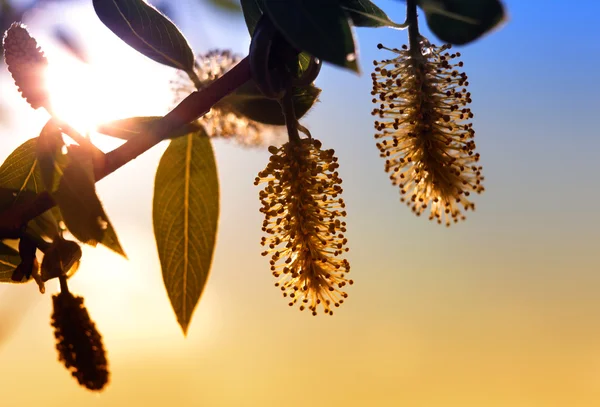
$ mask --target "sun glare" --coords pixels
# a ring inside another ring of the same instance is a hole
[[[107,90],[107,81],[95,73],[93,67],[72,60],[65,56],[59,63],[50,65],[47,74],[47,84],[51,97],[51,103],[56,115],[79,130],[85,133],[91,132],[99,123],[121,114],[123,106],[118,99],[111,101]]]
[[[153,62],[145,59],[131,58],[130,52],[121,56],[118,51],[106,45],[105,53],[110,56],[110,61],[101,62],[105,59],[93,60],[87,64],[75,58],[60,48],[47,50],[46,54],[50,62],[46,75],[46,83],[50,96],[53,113],[74,127],[83,134],[92,134],[99,124],[128,117],[158,114],[168,107],[173,97],[168,91],[169,78],[163,70],[154,66]],[[114,140],[100,136],[93,139],[100,149],[114,148]],[[112,61],[127,60],[125,68],[120,69]],[[94,52],[99,53],[103,50],[96,47]]]

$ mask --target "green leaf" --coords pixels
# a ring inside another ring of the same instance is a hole
[[[21,263],[21,259],[18,251],[8,246],[2,242],[0,242],[0,283],[11,283],[16,284],[20,283],[11,279],[13,273],[17,266]]]
[[[214,107],[217,109],[222,106],[254,121],[270,125],[285,125],[285,119],[282,113],[281,107],[277,100],[270,99],[265,97],[253,81],[249,81],[234,92],[226,97]],[[293,88],[294,102],[294,106],[298,120],[307,113],[317,100],[321,90],[313,85],[301,88],[297,87]]]
[[[37,158],[37,147],[38,139],[34,138],[27,141],[18,147],[9,155],[0,168],[0,187],[4,191],[0,196],[0,210],[5,210],[15,205],[22,205],[34,199],[36,195],[45,190]],[[58,223],[61,219],[58,211],[47,211],[29,224],[36,232],[43,236],[52,238],[58,234]]]
[[[179,324],[185,334],[208,277],[214,249],[219,212],[219,189],[216,165],[210,139],[202,132],[195,132],[172,141],[160,161],[156,175],[153,205],[153,223],[164,283]]]
[[[117,239],[112,245],[107,244],[105,237],[107,233],[111,236],[112,226],[96,193],[92,162],[91,157],[79,151],[69,151],[69,162],[65,168],[57,190],[52,195],[58,206],[68,230],[81,242],[94,246],[99,242],[105,243],[110,248],[120,254],[125,255]]]
[[[305,52],[301,52],[298,56],[298,71],[297,73],[298,77],[302,76],[302,75],[308,68],[310,64],[311,60],[311,55]]]
[[[338,0],[264,0],[265,10],[277,28],[292,45],[324,61],[359,72],[354,38],[347,13],[342,8]]]
[[[38,139],[37,156],[41,173],[46,189],[51,193],[57,192],[66,168],[71,162],[71,155],[63,154],[64,143],[60,130],[55,126],[51,120],[43,129]],[[121,246],[115,231],[109,222],[102,238],[101,243],[118,254],[128,258]],[[60,213],[60,209],[53,208],[53,211]]]
[[[461,45],[471,42],[479,38],[484,34],[490,31],[505,19],[505,14],[503,4],[498,0],[418,0],[418,5],[422,8],[426,15],[428,25],[431,31],[441,40],[450,44]]]
[[[241,0],[241,5],[244,17],[250,36],[252,36],[255,28],[263,13],[264,5],[264,0]]]
[[[386,13],[376,5],[368,0],[341,0],[341,7],[347,12],[351,19],[354,26],[361,27],[386,27],[404,28],[404,26],[396,23],[389,19]]]
[[[51,119],[43,128],[37,142],[37,158],[42,179],[45,189],[49,191],[54,191],[58,188],[58,184],[64,168],[68,161],[67,155],[63,154],[64,142],[60,128]]]
[[[117,120],[102,124],[98,126],[97,131],[103,134],[113,137],[125,140],[129,140],[135,136],[144,133],[148,133],[152,131],[152,127],[157,124],[162,117],[160,116],[141,116]],[[173,132],[168,138],[175,138],[183,136],[195,131],[199,131],[201,127],[198,123],[192,122]]]
[[[44,191],[43,183],[41,176],[38,170],[38,163],[36,158],[37,138],[34,138],[27,141],[18,147],[9,155],[0,168],[0,186],[4,188],[17,190],[19,193],[23,191],[31,191],[37,193]]]
[[[130,46],[146,56],[162,64],[189,72],[193,71],[194,61],[194,54],[183,34],[179,30],[169,19],[143,0],[93,0],[93,6],[100,20],[114,33]]]

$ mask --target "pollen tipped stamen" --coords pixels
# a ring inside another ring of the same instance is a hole
[[[385,169],[394,185],[398,185],[404,202],[419,216],[429,208],[431,219],[447,225],[465,218],[461,213],[460,206],[465,210],[473,209],[474,205],[468,198],[470,192],[483,192],[481,166],[475,166],[480,156],[475,153],[474,130],[468,120],[474,116],[468,107],[472,97],[466,89],[468,83],[466,74],[459,71],[463,64],[452,60],[461,55],[446,52],[451,46],[436,47],[423,38],[418,54],[404,46],[401,50],[378,46],[399,55],[395,58],[376,62],[372,76],[374,101],[379,106],[371,113],[378,118],[375,122],[377,144],[381,157],[386,158]]]
[[[290,299],[289,306],[299,304],[300,310],[308,309],[313,315],[317,315],[317,309],[321,307],[326,314],[333,314],[332,308],[338,307],[348,295],[342,288],[353,282],[345,277],[350,270],[348,261],[339,257],[346,251],[345,223],[340,220],[346,213],[340,209],[345,207],[344,201],[338,196],[342,193],[341,182],[337,170],[339,166],[332,150],[321,150],[321,143],[314,139],[303,139],[296,143],[288,143],[280,148],[273,147],[269,149],[272,155],[266,169],[259,174],[255,184],[266,184],[260,195],[262,205],[261,212],[265,214],[265,230],[269,235],[260,242],[269,248],[263,255],[270,255],[271,272],[278,280],[275,285],[282,291],[283,296]]]

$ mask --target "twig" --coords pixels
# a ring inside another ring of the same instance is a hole
[[[408,33],[410,49],[414,51],[420,51],[420,36],[418,24],[417,5],[417,0],[407,0],[407,11],[406,22],[408,25]]]

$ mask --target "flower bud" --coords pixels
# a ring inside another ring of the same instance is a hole
[[[41,267],[41,275],[42,281],[46,282],[50,279],[73,274],[78,268],[82,254],[81,248],[77,242],[66,240],[59,236],[56,238],[45,252]]]
[[[44,81],[44,75],[48,62],[41,49],[37,44],[36,40],[30,36],[28,32],[22,24],[14,22],[6,32],[3,39],[4,51],[4,58],[8,68],[21,94],[34,109],[49,105],[49,100]]]
[[[98,391],[103,389],[108,382],[109,377],[108,364],[101,337],[89,315],[83,303],[83,298],[74,296],[67,290],[53,296],[53,311],[51,324],[55,329],[56,346],[59,354],[59,359],[77,380],[83,386],[90,390]]]

